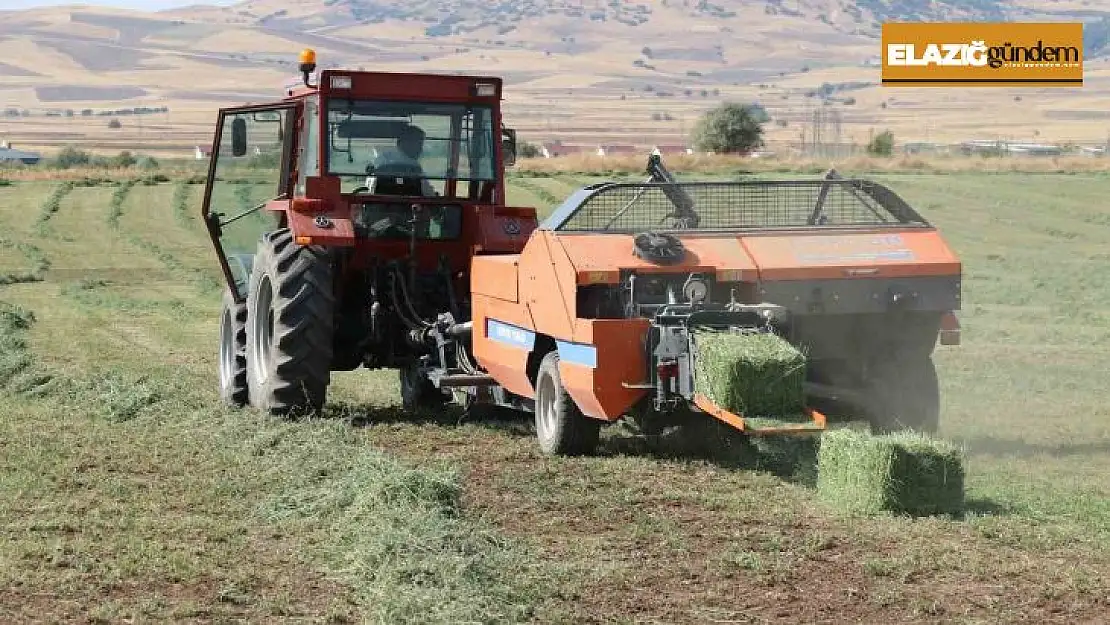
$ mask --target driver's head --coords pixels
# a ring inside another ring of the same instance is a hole
[[[425,137],[425,133],[419,128],[415,126],[406,126],[402,131],[397,141],[398,149],[403,153],[411,158],[416,159],[421,155]]]

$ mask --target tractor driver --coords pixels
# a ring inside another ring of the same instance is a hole
[[[387,149],[375,159],[368,174],[378,173],[390,177],[419,176],[422,196],[438,196],[427,179],[422,178],[423,170],[419,160],[423,150],[425,138],[425,132],[417,126],[405,125],[397,138],[396,149]],[[376,176],[370,175],[367,180],[367,187],[375,189]]]

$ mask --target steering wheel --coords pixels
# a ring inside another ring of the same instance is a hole
[[[381,175],[388,176],[404,177],[406,174],[411,175],[422,175],[423,171],[421,166],[417,164],[396,162],[398,163],[389,163],[379,166],[368,164],[366,168],[366,172],[368,176],[377,176]]]

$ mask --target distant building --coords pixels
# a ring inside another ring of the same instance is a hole
[[[603,157],[623,154],[626,155],[633,155],[641,152],[635,146],[629,145],[602,145],[597,148],[596,154]]]
[[[1008,153],[1013,154],[1037,156],[1059,156],[1063,154],[1063,150],[1060,146],[1040,144],[1024,143],[1017,143],[1006,146]]]
[[[206,160],[211,157],[212,153],[212,148],[209,146],[196,146],[195,151],[195,159],[199,161]]]
[[[545,158],[550,158],[574,154],[578,154],[590,151],[588,148],[578,145],[571,145],[565,144],[557,140],[550,142],[545,142],[540,147],[541,156]]]
[[[930,153],[934,154],[945,153],[948,151],[948,146],[943,144],[930,142],[907,142],[903,144],[902,149],[905,154],[915,154]]]
[[[1014,143],[997,140],[976,140],[960,143],[960,152],[966,155],[1016,155],[1039,156],[1058,156],[1063,153],[1063,149],[1055,145],[1027,143]]]
[[[41,159],[41,155],[37,153],[14,149],[7,141],[0,143],[0,164],[11,164],[18,163],[26,165],[35,165],[39,163]]]
[[[652,154],[664,155],[685,154],[693,154],[694,150],[683,145],[671,144],[665,144],[653,146]]]

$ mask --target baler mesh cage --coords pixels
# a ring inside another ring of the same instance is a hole
[[[790,180],[671,183],[615,183],[596,188],[557,229],[567,231],[642,231],[672,227],[677,206],[689,206],[698,216],[697,230],[721,230],[826,226],[862,226],[928,224],[898,196],[881,184],[855,179],[833,180]]]

